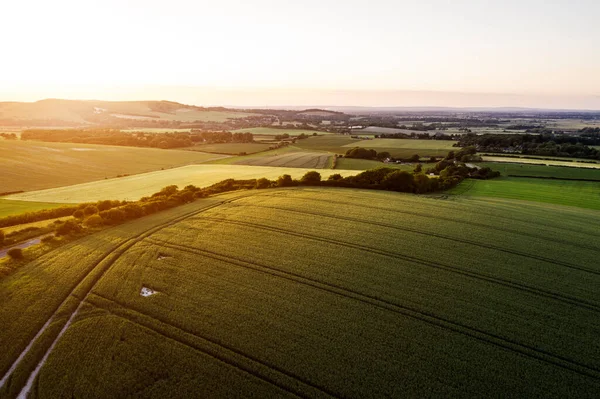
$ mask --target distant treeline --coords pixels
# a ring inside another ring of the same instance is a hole
[[[408,134],[402,133],[391,133],[389,134],[379,134],[374,137],[379,138],[404,139],[434,140],[443,140],[454,141],[459,139],[461,135],[457,134],[446,134],[438,133],[440,134],[431,135],[428,133],[412,133]]]
[[[20,137],[24,140],[36,140],[50,142],[61,142],[125,146],[159,148],[165,149],[190,147],[199,142],[208,143],[253,142],[253,133],[234,133],[223,131],[218,132],[212,131],[201,131],[166,133],[124,132],[112,129],[32,129],[23,131]]]
[[[467,134],[460,137],[457,145],[462,147],[473,146],[481,152],[516,153],[528,155],[569,157],[600,160],[600,151],[589,146],[596,145],[600,145],[600,132],[595,132],[593,128],[592,131],[587,131],[578,135],[556,134],[490,134],[479,135],[471,134]]]

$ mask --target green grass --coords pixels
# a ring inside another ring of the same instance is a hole
[[[30,212],[46,209],[50,209],[60,207],[64,205],[60,203],[40,202],[23,201],[17,200],[12,200],[0,198],[0,218]]]
[[[220,157],[219,155],[188,151],[112,146],[26,141],[14,141],[0,140],[0,149],[2,153],[2,171],[0,175],[0,192],[37,190],[70,185],[115,177],[120,175],[141,173],[191,164],[196,164]]]
[[[0,360],[0,373],[6,369],[73,288],[75,303],[91,291],[75,320],[55,346],[39,376],[34,397],[73,396],[155,397],[174,396],[229,397],[255,391],[257,396],[368,397],[477,397],[483,392],[489,397],[593,397],[599,391],[598,358],[600,268],[597,261],[600,245],[597,239],[598,211],[497,199],[445,199],[374,191],[307,188],[234,193],[194,203],[89,236],[25,266],[0,283],[0,297],[5,298],[0,311],[0,344],[8,349]],[[7,393],[15,395],[74,308],[70,303],[52,331],[32,347],[30,359],[17,368]],[[98,263],[102,256],[121,242],[127,245],[109,256],[110,263]],[[141,287],[150,287],[158,293],[145,299],[139,295]],[[226,201],[217,207],[206,209],[211,201]]]
[[[354,147],[361,147],[370,149],[374,149],[379,152],[388,151],[393,157],[406,158],[416,154],[422,157],[429,157],[434,156],[441,157],[446,156],[449,151],[456,151],[460,148],[453,147],[454,141],[442,140],[424,140],[402,139],[374,139],[372,140],[365,140],[345,145],[345,150]]]
[[[243,152],[250,154],[265,151],[269,149],[274,144],[252,143],[219,143],[215,144],[203,144],[197,145],[193,147],[186,148],[186,150],[198,151],[210,153],[227,154],[236,155]]]
[[[41,202],[73,203],[92,202],[108,199],[128,200],[133,201],[157,192],[169,185],[176,185],[182,188],[190,184],[199,187],[206,187],[229,178],[242,179],[267,178],[273,180],[284,174],[288,174],[295,178],[301,178],[305,173],[315,168],[279,167],[236,165],[207,165],[193,165],[114,179],[110,179],[44,190],[15,194],[5,198],[11,199]],[[356,171],[335,170],[344,176],[355,175]]]
[[[465,180],[457,187],[449,191],[450,194],[478,197],[490,197],[522,200],[600,210],[600,182],[590,182],[511,177],[503,178],[488,180]]]
[[[240,129],[232,131],[234,133],[251,133],[258,136],[273,136],[287,134],[291,136],[298,136],[302,134],[312,136],[313,133],[316,133],[320,135],[327,135],[330,133],[324,132],[320,132],[315,130],[299,129],[290,129],[292,128],[281,129],[265,127],[260,127],[256,128],[250,128]]]
[[[497,170],[501,172],[503,176],[514,175],[521,176],[552,177],[566,179],[573,179],[600,180],[600,169],[590,168],[572,167],[550,166],[530,164],[500,163],[498,162],[492,162],[488,163],[477,163],[478,166],[485,167],[489,167],[493,170]]]
[[[306,139],[297,141],[295,145],[297,147],[306,150],[310,150],[325,151],[342,154],[346,152],[347,148],[342,148],[346,145],[360,142],[360,140],[350,138],[350,136],[340,135],[328,135],[326,136],[310,137]]]

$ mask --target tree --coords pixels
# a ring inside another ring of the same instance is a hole
[[[21,248],[11,248],[7,253],[7,255],[13,259],[18,260],[23,259],[24,257],[23,252]]]
[[[388,174],[383,178],[382,184],[385,189],[396,191],[405,192],[413,192],[415,184],[413,175],[411,173],[404,171],[395,171]]]
[[[99,213],[99,209],[96,206],[92,205],[88,205],[83,211],[84,215],[89,217],[90,216]]]
[[[88,227],[95,227],[99,226],[103,224],[103,219],[97,214],[96,214],[87,218],[84,222],[84,224]]]
[[[415,167],[414,172],[416,174],[418,174],[422,172],[422,164],[418,163]]]
[[[75,217],[77,219],[82,220],[84,217],[85,216],[83,210],[79,209],[73,213],[73,217]]]
[[[333,174],[328,177],[328,180],[331,181],[338,181],[343,179],[343,177],[339,173],[337,174]]]
[[[383,161],[383,160],[391,158],[391,154],[389,152],[383,151],[385,152],[381,152],[377,153],[376,158],[379,160]]]
[[[416,154],[412,156],[408,159],[408,162],[412,162],[416,163],[420,161],[420,156],[417,154]]]
[[[290,175],[289,174],[285,174],[281,176],[280,176],[277,181],[277,186],[280,187],[286,187],[293,186],[293,181]]]
[[[319,183],[321,180],[321,174],[315,171],[308,171],[301,179],[301,183],[306,184],[312,184]]]
[[[1,246],[4,242],[5,238],[5,234],[3,230],[0,230],[0,244]]]
[[[265,178],[261,178],[256,181],[256,186],[254,186],[258,189],[265,189],[270,187],[271,185],[271,181]]]

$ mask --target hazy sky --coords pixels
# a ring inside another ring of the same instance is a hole
[[[292,1],[270,0],[168,0],[52,0],[0,1],[0,101],[35,100],[46,97],[116,99],[166,99],[200,104],[263,105],[294,102],[325,104],[335,100],[357,105],[527,105],[600,108],[600,0],[369,0],[312,0]],[[450,92],[435,99],[438,92]],[[430,92],[419,96],[415,92]]]

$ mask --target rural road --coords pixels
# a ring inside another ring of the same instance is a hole
[[[0,249],[0,258],[1,258],[7,255],[8,251],[14,248],[17,248],[24,249],[29,247],[40,243],[42,238],[46,236],[47,235],[43,235],[26,241],[12,246],[4,249]]]

